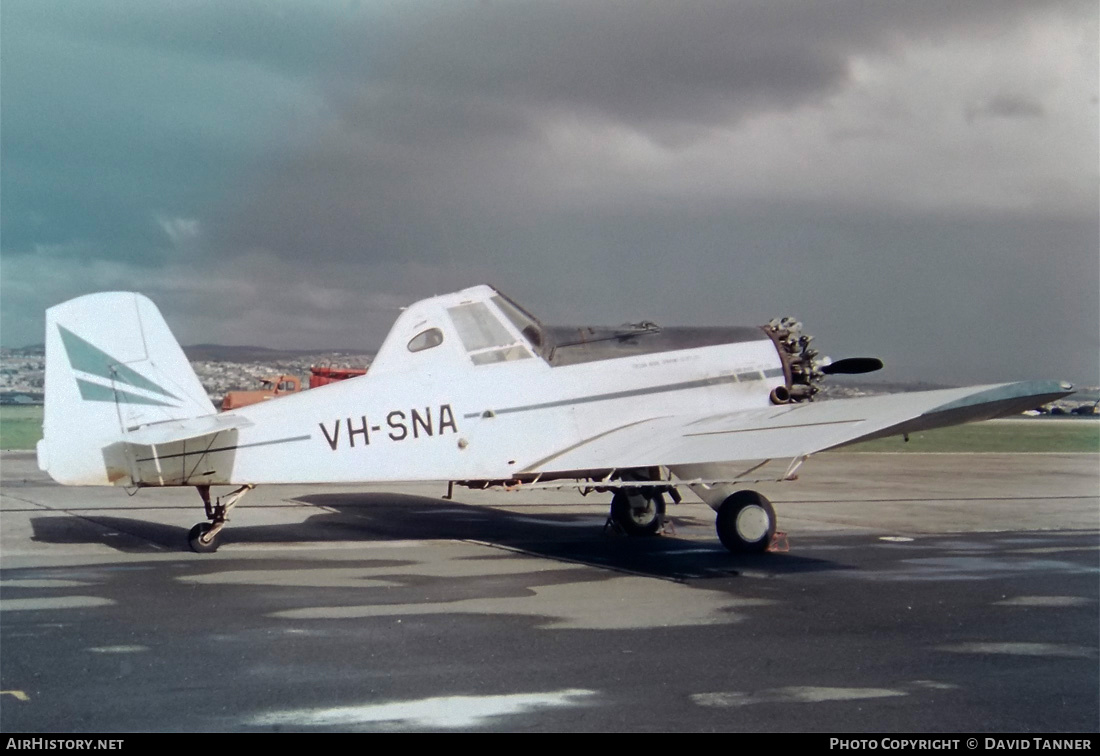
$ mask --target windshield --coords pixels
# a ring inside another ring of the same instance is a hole
[[[550,347],[545,329],[537,320],[518,305],[503,295],[498,294],[492,298],[493,304],[505,315],[520,332],[533,348],[535,352],[546,358]]]

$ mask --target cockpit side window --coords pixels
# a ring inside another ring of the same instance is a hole
[[[443,332],[438,328],[430,328],[416,335],[408,343],[408,350],[411,352],[420,352],[440,345],[443,341]]]
[[[475,365],[480,365],[524,359],[531,357],[531,355],[526,348],[521,345],[515,345],[473,353],[470,356]]]
[[[460,339],[475,365],[481,365],[529,358],[532,356],[525,346],[517,340],[482,301],[447,308]]]
[[[514,342],[514,338],[495,317],[484,303],[476,302],[447,308],[464,346],[469,353],[486,348],[504,346]]]

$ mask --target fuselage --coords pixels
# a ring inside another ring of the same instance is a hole
[[[522,476],[570,473],[555,465],[555,456],[624,427],[657,417],[698,413],[713,414],[769,406],[769,391],[785,382],[782,360],[771,338],[762,329],[657,329],[650,324],[614,329],[548,329],[526,323],[524,313],[508,312],[509,303],[488,287],[475,288],[417,303],[401,314],[367,375],[223,414],[237,428],[213,434],[199,446],[193,440],[177,450],[158,447],[157,459],[138,457],[138,485],[193,485],[200,480],[207,483],[380,482],[411,480],[507,480]]]
[[[277,471],[287,469],[316,482],[396,481],[420,478],[429,467],[442,479],[504,479],[532,471],[554,472],[553,453],[632,423],[666,415],[703,412],[718,413],[768,406],[768,394],[777,378],[765,379],[765,372],[781,370],[773,345],[766,340],[652,354],[638,359],[623,358],[554,369],[539,359],[485,366],[483,373],[432,380],[413,373],[360,378],[240,411],[255,425],[239,432],[232,482],[283,482]]]

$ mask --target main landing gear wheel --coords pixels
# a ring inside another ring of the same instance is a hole
[[[768,499],[755,491],[744,490],[735,493],[725,499],[718,510],[716,522],[716,530],[722,544],[732,553],[760,553],[766,551],[771,544],[776,528],[776,517],[774,509]]]
[[[629,536],[647,536],[656,535],[662,527],[663,501],[660,493],[648,496],[639,493],[620,490],[614,494],[611,505],[610,518]]]
[[[213,523],[207,522],[203,522],[195,525],[189,532],[188,539],[191,550],[197,553],[212,553],[217,550],[219,543],[218,532],[210,533],[215,527]]]

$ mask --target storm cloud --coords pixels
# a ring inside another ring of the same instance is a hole
[[[68,297],[101,289],[139,289],[157,301],[182,342],[252,343],[271,346],[369,348],[378,344],[400,306],[416,298],[481,282],[496,283],[547,322],[759,323],[781,314],[798,315],[831,355],[877,353],[889,363],[884,378],[962,382],[1054,377],[1096,384],[1100,349],[1097,108],[1098,14],[1095,2],[439,2],[62,2],[7,0],[0,25],[1,255],[4,346],[41,342],[42,309]]]

